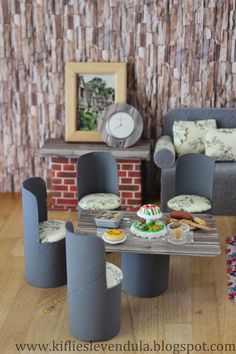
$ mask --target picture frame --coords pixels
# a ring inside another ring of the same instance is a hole
[[[67,62],[65,65],[65,142],[102,142],[101,136],[97,128],[99,116],[100,112],[110,104],[115,103],[126,103],[127,87],[127,63],[95,63]]]

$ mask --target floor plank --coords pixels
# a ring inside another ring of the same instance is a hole
[[[231,234],[236,234],[236,217],[221,216],[216,218],[217,226],[219,232],[222,252],[220,256],[211,258],[172,256],[171,260],[170,279],[169,289],[164,295],[150,299],[141,299],[122,294],[122,326],[119,335],[108,343],[120,344],[137,343],[141,340],[151,344],[155,341],[168,343],[200,343],[204,341],[208,343],[235,343],[235,330],[236,326],[235,305],[227,299],[227,285],[225,248],[225,238]],[[0,263],[0,331],[0,353],[4,354],[25,353],[29,351],[16,351],[15,343],[51,343],[52,339],[59,343],[69,340],[78,345],[79,341],[69,335],[67,317],[66,286],[55,289],[39,289],[26,284],[24,278],[23,233],[21,202],[20,195],[8,194],[0,194],[0,248],[1,252]],[[77,221],[77,213],[72,212],[49,212],[49,218]],[[107,257],[109,261],[120,264],[120,255],[110,253]],[[39,351],[35,350],[34,353],[45,353],[48,351]],[[133,350],[134,353],[142,353],[138,350]],[[107,348],[103,353],[110,353]]]

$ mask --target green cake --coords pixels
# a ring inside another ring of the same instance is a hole
[[[156,220],[149,223],[148,224],[142,221],[137,221],[133,223],[130,229],[131,232],[137,236],[143,237],[146,238],[155,238],[163,236],[167,233],[166,226],[165,224],[161,222]]]

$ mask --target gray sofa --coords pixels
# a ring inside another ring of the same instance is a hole
[[[161,137],[157,142],[154,154],[154,162],[161,170],[161,207],[162,211],[167,211],[167,201],[174,196],[175,186],[175,162],[177,158],[172,140],[172,129],[175,120],[192,120],[215,119],[217,123],[217,128],[236,128],[236,109],[219,108],[178,108],[172,110],[165,115],[164,120],[164,136],[168,136],[167,138]],[[213,195],[213,214],[218,215],[236,215],[236,162],[216,162],[215,169],[215,177]]]

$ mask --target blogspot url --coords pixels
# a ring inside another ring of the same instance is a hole
[[[44,352],[69,352],[73,353],[86,352],[111,352],[118,353],[131,352],[129,353],[137,352],[168,353],[175,354],[184,353],[182,354],[199,353],[225,353],[236,352],[236,343],[226,344],[217,343],[209,344],[205,342],[199,343],[167,343],[164,341],[145,342],[141,340],[135,343],[129,341],[122,343],[91,343],[93,342],[85,343],[80,343],[70,340],[56,342],[53,340],[49,343],[17,343],[15,346],[18,352]]]

